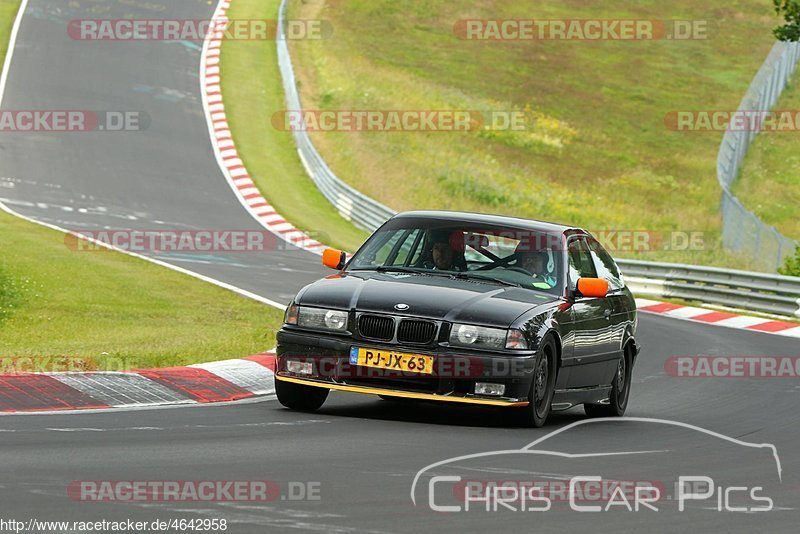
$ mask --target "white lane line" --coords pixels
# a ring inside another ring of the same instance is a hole
[[[22,200],[17,200],[4,198],[0,197],[0,201],[8,204],[17,205],[25,207],[35,207],[36,205],[35,203]]]
[[[106,429],[98,428],[46,428],[45,430],[49,431],[62,432],[104,432]]]
[[[10,36],[2,71],[0,75],[0,108],[1,108],[13,55],[15,51],[15,46],[22,20],[28,4],[28,0],[22,0],[14,22]]]
[[[309,419],[311,420],[282,421],[278,421],[251,423],[236,423],[225,425],[182,425],[171,427],[141,426],[127,427],[112,427],[104,428],[82,427],[51,427],[40,429],[2,429],[0,432],[17,433],[67,432],[111,432],[134,431],[163,431],[181,429],[203,429],[248,428],[285,426],[289,427],[322,424],[332,424],[332,420]]]
[[[57,415],[64,415],[71,416],[91,414],[112,413],[134,411],[199,408],[218,408],[228,406],[237,406],[276,401],[275,396],[255,396],[247,398],[233,401],[227,401],[208,403],[176,404],[152,405],[144,405],[122,406],[110,408],[72,409],[48,410],[29,412],[0,412],[0,420],[4,417],[23,417]]]

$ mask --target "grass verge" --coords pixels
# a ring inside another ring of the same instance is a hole
[[[135,258],[114,252],[74,252],[65,247],[63,234],[33,224],[0,211],[0,371],[97,369],[114,370],[188,364],[250,355],[274,347],[274,331],[281,323],[282,313],[218,287]],[[10,32],[19,4],[18,0],[0,0],[0,58],[4,58]]]
[[[227,40],[223,43],[221,55],[221,69],[222,87],[227,116],[239,153],[255,183],[277,211],[300,229],[309,233],[323,243],[353,251],[366,239],[367,234],[343,219],[323,196],[306,173],[297,153],[292,134],[274,129],[271,125],[271,115],[285,108],[283,88],[277,62],[275,42],[270,40]],[[231,20],[277,19],[280,0],[235,0],[227,13]]]
[[[291,4],[289,18],[327,20],[334,29],[331,39],[290,42],[305,108],[329,110],[421,110],[454,109],[525,112],[528,127],[521,132],[489,130],[449,133],[326,132],[312,134],[315,144],[337,175],[363,192],[396,209],[440,208],[499,213],[577,224],[593,231],[611,230],[701,233],[704,245],[694,250],[649,250],[645,253],[617,251],[618,256],[757,269],[760,265],[726,252],[720,246],[719,189],[714,171],[721,133],[676,132],[664,125],[668,113],[680,110],[735,109],[773,43],[771,28],[775,23],[769,4],[759,0],[697,2],[684,0],[666,3],[655,0],[628,3],[538,2],[534,5],[510,0],[448,2],[401,0],[308,0]],[[461,19],[574,19],[577,11],[582,19],[709,20],[707,39],[677,41],[464,41],[454,37],[454,23]],[[265,131],[275,107],[251,114]],[[300,206],[288,206],[283,214],[296,221]],[[250,144],[239,144],[248,159],[256,152]],[[274,89],[279,87],[278,75],[265,70]],[[251,136],[234,124],[234,131],[243,140]],[[237,0],[233,6],[253,5],[254,0]],[[231,17],[240,18],[248,13],[237,11]]]
[[[78,358],[89,369],[106,369],[172,366],[247,356],[274,347],[274,334],[282,319],[282,312],[210,284],[130,256],[110,251],[76,252],[67,248],[62,234],[0,212],[0,336],[0,355],[4,358]]]

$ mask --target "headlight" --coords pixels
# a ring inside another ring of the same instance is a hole
[[[348,313],[345,311],[304,307],[300,306],[297,311],[297,325],[304,328],[319,329],[337,331],[345,331],[347,326],[347,319]]]
[[[472,347],[488,349],[501,349],[505,347],[507,333],[507,329],[501,329],[461,324],[454,324],[451,330],[449,341],[451,345],[467,347]]]
[[[449,340],[450,344],[455,346],[472,347],[487,349],[494,349],[527,350],[529,347],[523,332],[515,329],[510,330],[484,327],[462,324],[454,324],[452,327]]]

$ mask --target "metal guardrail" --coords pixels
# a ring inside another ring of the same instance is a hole
[[[618,260],[626,282],[633,292],[639,296],[651,296],[696,301],[739,309],[800,318],[800,278],[710,267],[703,267],[679,264],[659,263],[631,260]]]
[[[786,257],[793,255],[798,243],[784,236],[775,228],[765,223],[754,213],[746,209],[740,200],[729,190],[739,174],[742,163],[750,146],[759,132],[753,130],[729,129],[724,134],[717,159],[717,176],[722,190],[721,209],[723,225],[723,245],[728,249],[744,253],[756,263],[774,271],[783,264]],[[777,42],[753,80],[739,106],[738,111],[766,112],[775,105],[800,59],[800,43]]]
[[[631,260],[619,260],[620,265],[632,290],[642,296],[672,297],[762,312],[800,317],[800,278],[788,277],[722,269],[684,265],[654,263]],[[294,131],[294,136],[300,158],[309,175],[322,193],[336,208],[343,217],[365,230],[372,232],[397,212],[356,190],[341,180],[331,171],[305,131]],[[287,110],[302,111],[292,63],[286,39],[279,34],[277,41],[278,60],[286,97]],[[279,26],[281,33],[284,27],[286,0],[282,0],[279,14]]]
[[[322,193],[336,208],[342,217],[359,227],[371,232],[396,213],[391,209],[361,193],[338,178],[331,170],[314,146],[306,131],[295,130],[293,134],[300,158],[308,174]],[[296,111],[302,110],[292,63],[287,42],[284,37],[286,0],[283,0],[279,11],[277,49],[279,68],[281,73],[286,99],[287,110]]]

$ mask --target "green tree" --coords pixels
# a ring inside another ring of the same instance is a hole
[[[783,17],[785,24],[777,27],[772,31],[777,39],[783,41],[800,41],[800,0],[772,0],[775,7],[775,12]]]
[[[779,268],[778,271],[781,274],[789,276],[796,276],[800,277],[800,247],[798,247],[795,252],[795,255],[787,258],[783,267]]]

